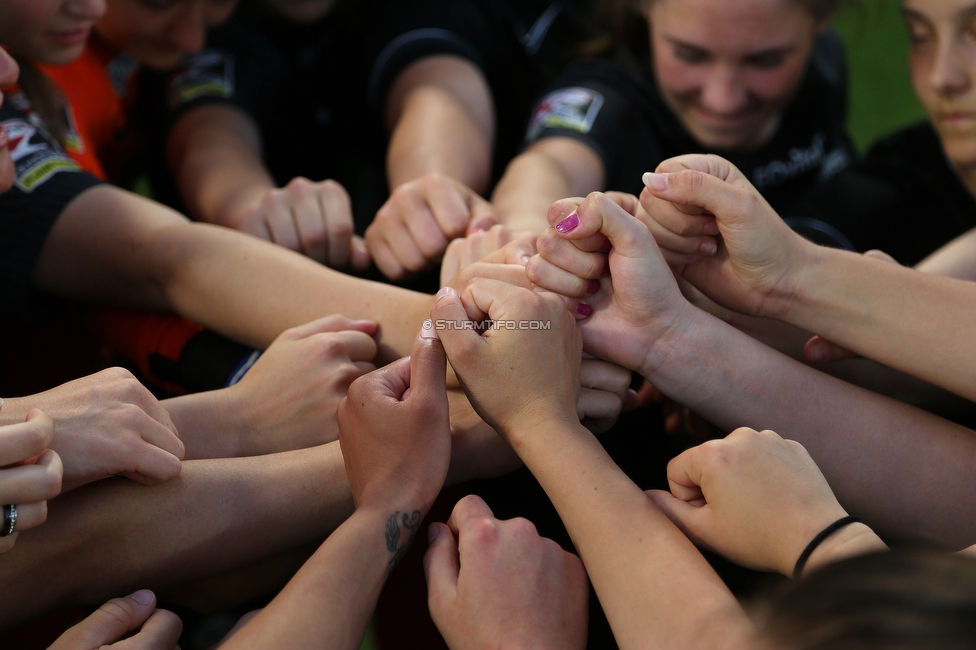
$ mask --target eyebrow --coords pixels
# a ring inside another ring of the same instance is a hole
[[[926,15],[905,5],[902,9],[902,15],[906,18],[911,18],[923,21],[927,23],[932,23]],[[955,12],[955,16],[959,19],[965,20],[976,17],[976,3],[967,7],[964,7]]]
[[[781,54],[787,54],[795,50],[797,46],[787,45],[780,47],[775,47],[746,54],[743,58],[748,59],[757,58],[765,56]],[[695,44],[686,42],[680,39],[664,34],[663,38],[671,44],[674,45],[705,52],[710,52],[706,48]]]

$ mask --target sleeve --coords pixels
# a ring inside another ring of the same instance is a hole
[[[9,148],[15,167],[15,177],[13,187],[0,197],[0,280],[5,292],[4,315],[23,310],[32,297],[31,278],[42,248],[54,224],[66,206],[85,190],[102,183],[92,175],[82,171],[41,128],[23,113],[4,106],[0,111],[0,122],[8,133]]]
[[[379,112],[391,87],[401,72],[412,64],[425,57],[439,55],[455,55],[469,60],[488,76],[492,49],[494,22],[476,3],[464,0],[430,0],[423,3],[386,2],[382,8],[383,19],[370,22],[370,35],[366,48],[369,73],[368,97],[371,110]]]
[[[175,122],[184,113],[196,107],[208,104],[221,103],[236,106],[259,121],[274,110],[275,98],[279,96],[283,62],[279,53],[269,46],[260,34],[241,21],[235,21],[233,17],[231,22],[210,35],[207,49],[189,57],[170,74],[167,86],[166,99],[171,121]]]
[[[534,106],[524,141],[524,147],[549,137],[568,137],[579,141],[594,151],[603,162],[608,180],[620,177],[623,169],[630,169],[635,150],[649,151],[658,148],[652,142],[634,142],[635,138],[645,141],[649,136],[641,124],[636,107],[624,88],[624,81],[615,77],[609,69],[610,63],[600,62],[572,65],[550,88]]]

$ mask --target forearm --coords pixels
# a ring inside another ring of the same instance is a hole
[[[185,460],[233,458],[245,455],[240,439],[245,426],[244,418],[227,403],[225,398],[228,389],[182,396],[165,400],[160,403],[167,411],[185,447]]]
[[[265,348],[284,330],[332,313],[340,313],[352,319],[373,319],[381,325],[376,339],[380,342],[379,359],[384,362],[408,355],[415,337],[433,302],[433,297],[385,284],[355,278],[327,268],[299,254],[236,232],[204,224],[183,225],[163,229],[154,240],[157,253],[169,263],[164,283],[168,301],[177,312],[228,337],[256,347]]]
[[[970,281],[976,281],[976,230],[972,230],[960,236],[933,253],[916,265],[916,269],[922,272]]]
[[[185,462],[180,478],[149,488],[122,479],[102,481],[51,501],[46,524],[24,532],[15,547],[0,564],[0,578],[5,604],[0,613],[0,628],[55,608],[79,603],[94,604],[138,588],[161,588],[215,576],[283,551],[326,537],[354,510],[338,442],[322,447],[255,458]]]
[[[235,648],[289,650],[301,650],[319,648],[355,650],[359,648],[386,577],[391,569],[396,550],[392,552],[387,547],[387,523],[391,516],[398,517],[399,513],[391,508],[389,512],[358,510],[329,537],[274,600],[222,647],[231,650]],[[416,522],[418,526],[422,517],[418,515]]]
[[[970,338],[976,305],[976,283],[930,275],[840,250],[821,248],[795,279],[796,285],[780,316],[783,320],[813,332],[862,355],[922,379],[972,400],[976,400],[976,365],[966,343]]]
[[[886,545],[869,527],[862,523],[853,523],[831,535],[815,549],[806,562],[803,573],[805,575],[833,563],[849,558],[874,552],[879,552],[889,550]]]
[[[976,540],[976,525],[966,513],[976,507],[976,479],[972,471],[972,460],[976,455],[976,436],[973,432],[907,405],[851,385],[793,361],[697,309],[681,331],[667,334],[655,344],[655,356],[641,372],[662,392],[729,431],[744,425],[759,430],[769,429],[803,444],[818,464],[843,506],[850,512],[863,517],[877,532],[903,539],[934,542],[957,549]]]
[[[750,624],[733,596],[693,545],[615,464],[594,437],[579,424],[550,423],[513,437],[513,446],[551,499],[578,550],[621,648],[690,648],[744,647]]]
[[[181,194],[191,214],[199,220],[235,228],[240,225],[242,211],[274,187],[275,183],[262,161],[260,137],[257,127],[250,118],[238,109],[224,105],[212,105],[196,109],[183,116],[174,127],[167,141],[167,151],[169,162]]]
[[[479,193],[486,192],[490,180],[495,124],[492,95],[484,76],[470,61],[454,56],[431,56],[420,60],[403,71],[392,86],[386,108],[386,118],[392,132],[387,157],[388,186],[394,188],[429,173],[437,172],[453,178]]]
[[[514,229],[540,233],[549,227],[547,216],[550,206],[556,201],[568,197],[583,196],[603,188],[603,165],[595,153],[583,144],[568,138],[548,138],[533,145],[510,163],[492,196],[492,202],[500,222]]]

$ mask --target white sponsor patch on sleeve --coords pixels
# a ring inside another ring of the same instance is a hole
[[[201,96],[228,98],[234,95],[234,59],[232,55],[216,50],[206,50],[193,56],[171,76],[168,94],[168,106],[172,110]]]
[[[15,168],[15,184],[22,192],[29,193],[43,184],[55,174],[62,171],[77,171],[79,166],[45,138],[31,122],[23,119],[4,120],[3,125],[8,134],[8,145]]]
[[[572,87],[558,90],[544,97],[537,107],[530,123],[527,136],[529,140],[533,140],[544,130],[548,128],[566,129],[585,134],[590,131],[604,103],[604,98],[600,93],[593,90],[579,87]]]

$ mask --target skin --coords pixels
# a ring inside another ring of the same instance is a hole
[[[571,297],[593,279],[600,279],[600,290],[586,301],[588,315],[578,311],[579,298],[567,298],[568,305],[579,314],[586,351],[617,363],[629,364],[661,392],[729,431],[744,426],[773,430],[804,445],[823,472],[845,509],[864,518],[875,530],[894,539],[918,540],[956,550],[972,544],[976,534],[962,502],[971,500],[972,480],[966,463],[976,451],[976,434],[915,408],[850,385],[789,359],[687,302],[646,226],[607,196],[595,194],[583,201],[571,199],[554,205],[549,217],[558,226],[539,239],[540,256],[533,258],[526,270],[536,285]],[[755,251],[779,259],[776,244],[766,239]],[[750,232],[772,237],[776,227],[773,221],[757,226]],[[711,205],[720,214],[731,209],[732,196],[728,195]],[[862,262],[890,270],[892,264],[851,255]],[[871,340],[893,338],[871,329]],[[843,277],[864,277],[862,272],[848,269]],[[728,229],[726,242],[737,242],[736,233]],[[609,238],[612,248],[608,255],[600,252]],[[887,450],[883,457],[875,452],[880,446]],[[737,293],[752,296],[759,293],[742,290]],[[943,295],[932,299],[947,304]],[[902,315],[917,307],[901,308]]]
[[[962,0],[905,0],[903,12],[911,37],[909,68],[915,91],[940,137],[944,150],[971,193],[976,194],[976,76],[976,4]]]
[[[5,129],[0,125],[0,193],[7,191],[13,184],[16,171],[7,142],[8,137]],[[16,82],[19,74],[19,67],[10,55],[0,47],[0,87],[9,86]],[[4,100],[3,93],[0,91],[0,107]]]
[[[186,55],[200,51],[205,44],[206,30],[223,22],[229,17],[236,5],[236,0],[107,0],[107,10],[96,24],[96,31],[110,45],[135,57],[141,64],[153,69],[164,71],[175,67]]]
[[[83,51],[89,34],[97,19],[105,13],[105,0],[11,0],[0,5],[0,23],[4,46],[26,58],[56,65],[63,65],[75,60]]]
[[[118,598],[108,601],[86,619],[68,630],[51,646],[49,650],[97,650],[103,648],[115,648],[119,650],[171,650],[178,648],[177,643],[182,632],[182,623],[176,615],[166,610],[156,610],[156,596],[150,590],[140,590],[124,598]]]
[[[802,5],[791,0],[655,0],[646,4],[654,74],[666,102],[691,134],[704,148],[747,150],[760,147],[774,135],[781,116],[799,86],[815,40],[827,23],[816,19]],[[549,206],[560,199],[606,189],[604,164],[595,151],[574,139],[556,136],[537,141],[511,162],[491,198],[500,222],[513,228],[540,233],[548,227],[545,216]]]

